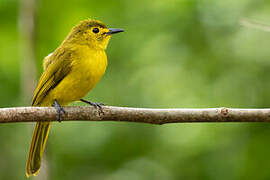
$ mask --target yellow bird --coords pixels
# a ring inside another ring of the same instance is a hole
[[[105,50],[112,34],[123,32],[122,29],[107,28],[101,21],[93,20],[84,20],[74,27],[59,47],[51,54],[44,59],[43,67],[44,71],[40,79],[33,96],[32,106],[54,106],[58,113],[59,121],[61,118],[61,114],[66,111],[60,106],[64,106],[72,102],[78,100],[88,103],[96,107],[100,107],[100,104],[91,102],[81,99],[84,96],[93,88],[103,75],[106,69],[107,63],[107,58]],[[36,176],[40,169],[42,156],[48,136],[49,131],[51,126],[51,122],[37,122],[34,131],[26,165],[26,176],[29,177],[32,175]]]

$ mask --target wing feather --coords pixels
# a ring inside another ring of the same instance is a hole
[[[49,58],[45,60],[51,62],[46,64],[46,66],[37,86],[33,97],[32,106],[39,106],[48,93],[58,85],[68,74],[71,70],[71,53],[60,49],[55,51]]]

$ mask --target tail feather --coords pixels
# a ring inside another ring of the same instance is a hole
[[[29,152],[28,157],[26,168],[26,176],[29,177],[32,175],[36,176],[38,173],[40,169],[42,156],[45,148],[46,143],[51,125],[51,122],[37,122],[35,127],[33,135]]]

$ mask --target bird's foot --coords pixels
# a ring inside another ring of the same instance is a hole
[[[102,103],[97,103],[89,101],[82,99],[79,100],[81,101],[95,107],[97,110],[98,108],[99,115],[103,114],[104,116],[104,110],[103,112],[102,106],[104,106],[104,104]]]
[[[61,120],[62,118],[63,113],[67,113],[66,112],[63,108],[63,106],[62,108],[56,100],[54,100],[54,102],[52,106],[55,107],[58,114],[58,122],[59,122],[63,121]]]

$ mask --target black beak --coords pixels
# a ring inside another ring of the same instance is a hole
[[[124,30],[123,29],[109,28],[109,32],[107,32],[108,35],[115,34],[120,32],[124,32]]]

